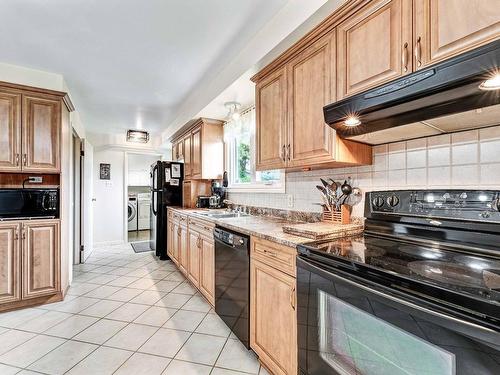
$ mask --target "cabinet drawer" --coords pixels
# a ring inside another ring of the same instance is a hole
[[[208,222],[190,217],[189,216],[188,221],[190,230],[193,230],[204,236],[208,238],[213,239],[213,230],[215,226],[213,223]]]
[[[174,212],[173,216],[174,222],[178,222],[180,225],[187,226],[187,216],[183,214],[177,213],[179,212]]]
[[[271,266],[296,278],[296,249],[258,238],[252,236],[251,241],[251,257]]]

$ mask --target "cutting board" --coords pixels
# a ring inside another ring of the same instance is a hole
[[[327,222],[317,222],[315,223],[291,224],[282,226],[283,232],[316,240],[327,239],[331,239],[356,235],[363,232],[363,225],[359,223],[344,224]]]

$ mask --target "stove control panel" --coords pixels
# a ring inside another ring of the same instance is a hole
[[[484,190],[402,190],[400,191],[378,191],[368,192],[365,201],[365,216],[369,217],[373,214],[386,214],[406,216],[414,216],[437,217],[494,222],[500,222],[500,191]]]

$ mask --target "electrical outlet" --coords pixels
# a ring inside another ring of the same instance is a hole
[[[33,177],[29,177],[29,183],[41,183],[43,182],[43,178],[40,176],[31,176]]]
[[[287,197],[287,205],[289,208],[293,208],[294,206],[294,198],[293,194],[288,194]]]

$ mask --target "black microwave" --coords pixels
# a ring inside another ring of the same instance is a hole
[[[33,218],[59,218],[59,189],[20,189],[0,189],[0,220],[30,219]]]

